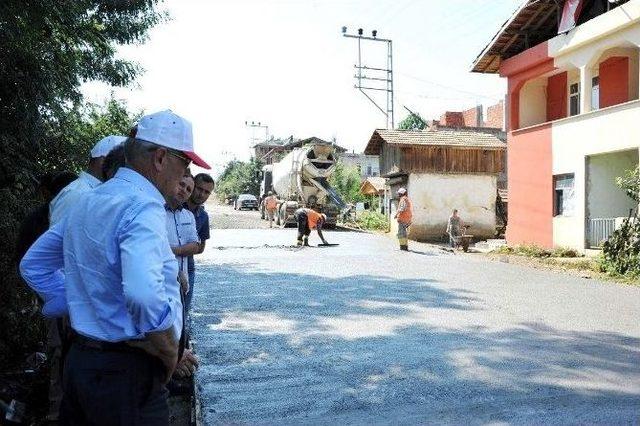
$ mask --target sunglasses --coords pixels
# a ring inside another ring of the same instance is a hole
[[[167,148],[167,153],[170,155],[182,160],[183,163],[185,163],[185,167],[188,167],[191,163],[191,159],[188,158],[178,151],[170,149]]]

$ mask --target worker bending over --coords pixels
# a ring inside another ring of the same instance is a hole
[[[312,209],[306,208],[300,208],[295,211],[294,216],[296,219],[298,226],[298,230],[297,245],[300,246],[304,244],[304,246],[309,246],[308,238],[312,229],[316,230],[320,238],[324,244],[328,244],[324,238],[322,232],[322,227],[326,222],[327,216],[323,213],[319,213]]]

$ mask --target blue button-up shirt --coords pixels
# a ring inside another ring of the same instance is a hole
[[[196,223],[196,228],[197,232],[200,242],[204,242],[210,238],[210,228],[209,217],[204,207],[201,205],[196,207],[195,211],[193,213]],[[195,272],[195,267],[194,256],[188,256],[188,272]]]
[[[50,203],[49,207],[50,217],[50,226],[53,226],[59,222],[77,202],[82,195],[98,186],[102,183],[99,179],[84,171],[80,173],[78,178],[64,187]]]
[[[196,221],[193,214],[186,208],[180,207],[172,211],[167,205],[166,210],[166,221],[169,243],[171,247],[178,247],[190,243],[199,242],[198,235],[196,229]],[[187,273],[187,256],[176,256],[177,261],[181,272]]]
[[[177,281],[178,266],[168,242],[163,196],[153,184],[137,172],[127,168],[120,168],[115,177],[79,199],[62,221],[40,237],[21,261],[21,270],[24,280],[45,299],[44,313],[54,316],[62,314],[67,306],[73,329],[80,334],[99,340],[115,342],[143,338],[146,333],[173,329],[176,338],[180,337],[182,326],[182,308],[179,285]]]

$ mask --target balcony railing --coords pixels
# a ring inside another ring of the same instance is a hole
[[[593,218],[588,220],[587,233],[587,240],[589,248],[601,248],[602,244],[612,235],[616,228],[616,218]]]

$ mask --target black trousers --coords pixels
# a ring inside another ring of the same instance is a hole
[[[309,227],[308,222],[307,213],[303,209],[299,209],[295,211],[294,216],[296,219],[298,227],[298,239],[301,240],[303,235],[308,237],[311,231]]]
[[[110,351],[92,348],[73,342],[65,362],[63,385],[64,394],[61,408],[60,425],[168,425],[169,417],[167,399],[168,393],[162,381],[163,369],[160,360],[140,350],[122,351]]]

